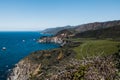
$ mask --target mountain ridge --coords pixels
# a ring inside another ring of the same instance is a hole
[[[98,39],[107,38],[120,38],[120,25],[116,26],[114,26],[102,29],[94,30],[90,30],[79,33],[78,33],[73,37],[80,38],[100,38]]]
[[[62,27],[50,28],[43,30],[42,33],[46,33],[55,34],[60,31],[66,29],[71,30],[71,31],[79,33],[79,32],[83,32],[89,30],[98,30],[98,29],[110,27],[120,25],[120,20],[114,20],[112,21],[98,22],[96,22],[84,24],[73,26],[66,26]]]

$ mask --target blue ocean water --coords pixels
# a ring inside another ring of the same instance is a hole
[[[44,50],[51,49],[59,47],[59,45],[51,43],[38,43],[37,40],[39,38],[45,35],[43,34],[38,33],[40,32],[0,32],[0,80],[6,80],[7,75],[10,69],[12,69],[16,63],[26,56],[30,54],[32,52],[39,50]],[[6,50],[4,50],[1,48],[6,47]]]

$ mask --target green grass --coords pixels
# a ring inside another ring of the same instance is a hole
[[[79,46],[74,48],[73,50],[77,53],[76,57],[79,59],[81,59],[87,57],[93,57],[99,55],[100,55],[104,56],[109,55],[116,52],[120,49],[118,46],[119,44],[120,46],[120,42],[105,40],[87,40],[83,42],[84,43]]]
[[[69,39],[63,39],[66,40],[75,42],[79,41],[80,42],[92,41],[97,39],[93,38],[71,38]]]

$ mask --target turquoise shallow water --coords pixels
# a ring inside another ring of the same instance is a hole
[[[13,68],[16,63],[23,58],[28,55],[32,52],[39,50],[46,50],[55,48],[59,47],[59,45],[51,43],[38,43],[37,40],[39,38],[45,35],[38,33],[40,32],[0,32],[0,80],[6,80],[7,75],[10,69]],[[2,50],[3,47],[6,47],[6,50]]]

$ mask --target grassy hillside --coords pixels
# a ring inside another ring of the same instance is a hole
[[[97,30],[107,28],[114,26],[120,25],[120,20],[116,20],[114,21],[101,22],[97,22],[85,24],[76,26],[75,29],[75,31],[80,32],[82,32],[90,30]]]
[[[76,34],[75,37],[79,38],[77,37],[81,38],[79,37],[86,38],[120,38],[120,26],[112,26],[114,27],[110,27],[105,29],[93,30],[87,31],[80,33]]]
[[[75,56],[79,59],[83,59],[85,57],[91,57],[99,55],[106,56],[104,55],[109,55],[113,53],[116,53],[120,48],[120,42],[115,41],[103,40],[88,40],[84,41],[85,42],[81,41],[84,43],[79,46],[74,48],[74,51],[78,54]]]

